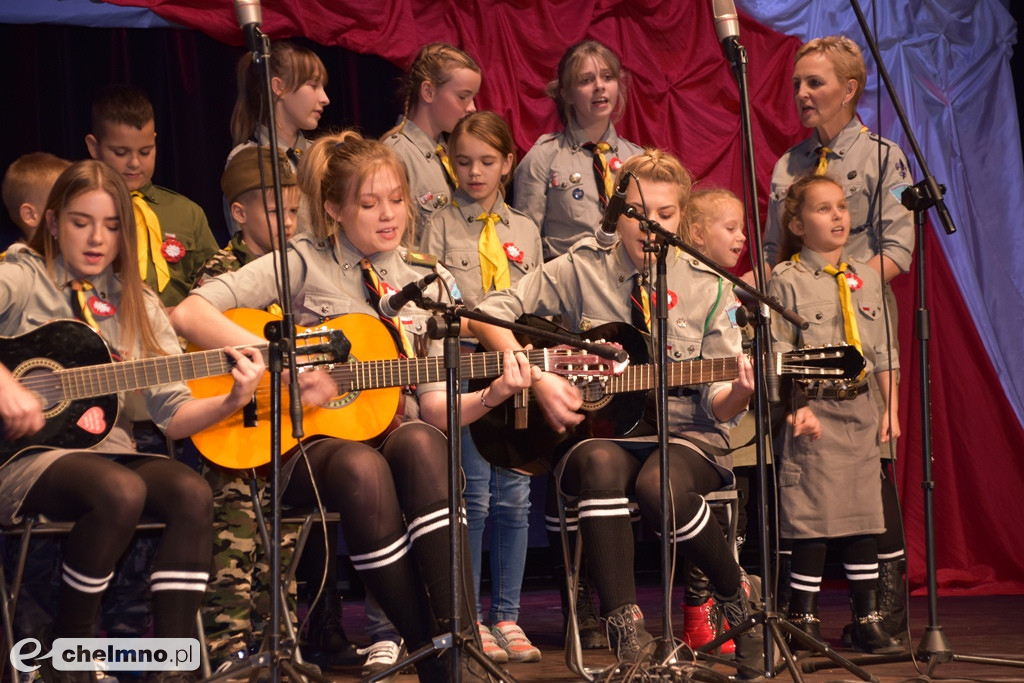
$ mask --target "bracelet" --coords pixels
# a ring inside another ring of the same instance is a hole
[[[488,409],[492,409],[497,406],[492,406],[486,403],[485,398],[485,393],[489,387],[479,390],[479,397],[481,405]]]

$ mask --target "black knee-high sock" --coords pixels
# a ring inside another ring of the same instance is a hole
[[[860,536],[847,539],[842,547],[842,555],[844,570],[851,591],[876,590],[879,573],[877,542],[875,536]]]
[[[209,564],[203,565],[183,563],[154,563],[150,578],[150,589],[152,594],[154,617],[154,636],[164,638],[180,638],[193,636],[195,632],[196,616],[206,590],[209,577]]]
[[[384,538],[378,548],[355,548],[350,546],[350,558],[362,581],[411,648],[415,649],[429,641],[437,632],[435,620],[429,605],[420,575],[410,554],[408,533],[403,532]]]
[[[634,541],[627,498],[619,491],[586,490],[581,492],[578,503],[579,513],[579,531],[584,537],[583,549],[589,573],[598,593],[602,615],[607,615],[623,605],[636,603],[636,595],[634,571]]]
[[[807,596],[819,594],[826,555],[827,546],[824,541],[814,540],[793,540],[792,551],[790,582],[794,603],[804,601]]]
[[[451,600],[449,510],[446,501],[441,501],[415,513],[409,523],[409,536],[413,555],[425,584],[433,612],[440,621],[442,630],[450,628]],[[462,587],[460,598],[460,618],[464,627],[472,626],[474,633],[476,619],[472,608],[474,604],[472,592],[472,566],[467,552],[461,552],[461,575],[458,585]],[[463,548],[468,548],[468,535],[465,523],[465,511],[461,508],[459,531]]]
[[[53,630],[53,637],[93,637],[96,618],[104,592],[113,577],[113,572],[104,577],[94,577],[75,569],[66,562],[62,566],[62,575],[58,598],[58,611]]]
[[[740,569],[735,560],[720,526],[715,519],[710,508],[701,496],[691,493],[676,497],[677,518],[686,520],[673,531],[673,541],[680,545],[681,553],[705,572],[719,594],[725,596],[733,596],[739,588],[740,576]]]

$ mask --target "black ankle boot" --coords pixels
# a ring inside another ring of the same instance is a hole
[[[323,595],[309,615],[305,643],[302,649],[304,658],[324,670],[333,667],[347,666],[361,663],[361,656],[357,653],[355,645],[348,640],[343,628],[341,618],[341,596],[330,597]]]
[[[895,654],[903,651],[902,644],[890,636],[881,628],[882,617],[877,608],[877,593],[874,589],[851,591],[851,604],[853,615],[853,622],[851,632],[851,644],[854,648],[874,654]]]
[[[759,681],[763,679],[764,663],[764,642],[761,624],[756,624],[734,637],[735,649],[735,662],[743,667],[737,671],[736,679],[744,681]],[[760,604],[761,600],[758,582],[748,578],[745,572],[741,572],[741,581],[739,590],[733,596],[723,596],[716,591],[714,595],[716,606],[721,612],[730,627],[735,628],[744,624],[755,613],[754,605]]]
[[[822,639],[818,614],[818,598],[820,594],[800,590],[791,592],[787,617],[787,621],[798,628],[807,635],[820,642]],[[790,649],[795,652],[811,649],[795,638],[790,641]]]
[[[587,578],[581,575],[576,595],[576,611],[580,640],[582,649],[603,649],[608,647],[608,642],[600,622],[593,597],[593,590]],[[568,590],[565,581],[563,577],[559,581],[560,596],[562,603],[563,625],[563,636],[567,631],[569,614],[568,601]]]
[[[646,630],[643,615],[638,605],[633,604],[627,604],[619,607],[604,618],[609,646],[619,662],[630,664],[644,661],[650,658],[653,651],[649,646],[653,638]]]
[[[893,560],[880,561],[879,566],[878,597],[878,608],[883,618],[882,625],[883,630],[891,636],[898,640],[902,640],[908,628],[908,624],[905,597],[906,593],[905,575],[906,571],[906,558],[901,558]]]

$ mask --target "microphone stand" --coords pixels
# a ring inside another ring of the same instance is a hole
[[[515,683],[515,679],[492,662],[476,645],[474,637],[464,635],[461,620],[462,580],[462,555],[461,512],[464,507],[462,496],[461,433],[461,376],[460,319],[464,317],[547,339],[556,343],[567,344],[582,348],[602,357],[617,360],[624,359],[625,351],[606,344],[583,342],[571,336],[537,329],[527,325],[508,322],[466,308],[461,304],[451,306],[430,300],[419,293],[411,297],[420,308],[435,312],[428,325],[428,332],[431,338],[444,340],[444,363],[446,375],[447,409],[448,479],[450,545],[449,550],[450,560],[451,630],[434,638],[431,643],[425,645],[394,664],[366,680],[370,683],[387,678],[408,666],[446,649],[451,649],[450,680],[457,682],[461,679],[460,661],[463,652],[473,658],[492,676],[507,683]]]
[[[834,652],[829,646],[810,637],[767,606],[763,612],[753,614],[742,624],[730,624],[731,628],[700,648],[695,652],[699,657],[745,670],[744,666],[709,653],[723,643],[746,632],[750,629],[760,627],[764,629],[767,654],[765,658],[766,669],[772,669],[773,660],[772,643],[779,647],[795,682],[802,683],[803,678],[783,635],[783,630],[807,647],[828,657],[833,663],[846,669],[863,680],[870,681],[874,679],[872,675]],[[781,306],[777,300],[769,298],[712,261],[669,231],[630,205],[623,214],[639,220],[641,229],[652,235],[664,251],[670,245],[678,248],[710,268],[761,305],[762,310],[770,308],[800,329],[807,329],[808,323],[796,313]],[[668,445],[662,445],[662,476],[662,549],[663,557],[669,554],[668,534],[664,531],[667,527],[667,483],[665,453]],[[667,404],[667,382],[661,380],[657,389],[660,393],[658,400]],[[663,591],[670,596],[672,576],[665,572],[663,576]],[[659,442],[667,442],[667,424],[659,422]],[[657,285],[660,301],[657,305],[660,314],[661,303],[667,300],[663,283]],[[766,572],[767,556],[762,554],[762,571]],[[658,279],[664,279],[663,266],[659,266]],[[759,465],[764,468],[764,459],[759,457]],[[667,306],[664,319],[659,327],[667,321]],[[762,500],[762,522],[765,514]],[[759,442],[759,447],[763,447],[763,437]],[[774,374],[770,367],[766,374]],[[671,608],[669,599],[667,610]],[[659,355],[666,351],[662,348]],[[663,559],[663,566],[668,563]]]
[[[851,0],[851,4],[905,135],[924,176],[923,180],[905,190],[901,197],[901,204],[914,211],[917,245],[917,289],[918,305],[915,317],[915,329],[920,357],[919,389],[921,412],[923,478],[922,482],[925,532],[928,603],[928,625],[915,652],[892,655],[865,655],[859,658],[865,664],[884,663],[912,658],[927,663],[926,676],[930,677],[939,664],[955,661],[1024,668],[1024,661],[1002,658],[955,654],[938,620],[938,594],[934,523],[932,449],[930,395],[930,359],[929,355],[930,319],[926,303],[925,218],[928,208],[935,207],[946,234],[954,234],[956,228],[943,200],[945,189],[931,174],[888,73],[866,19],[857,0]],[[804,663],[805,670],[815,670],[827,667],[827,663]]]
[[[281,527],[281,451],[282,372],[285,367],[295,368],[296,329],[292,309],[284,220],[279,215],[276,222],[278,245],[276,252],[280,276],[279,301],[283,314],[282,321],[267,323],[265,335],[269,342],[268,352],[270,376],[271,494],[272,523],[269,536],[271,561],[270,580],[272,594],[270,622],[268,628],[269,651],[206,680],[215,681],[238,676],[241,670],[251,672],[264,668],[269,669],[270,683],[280,683],[282,669],[295,682],[303,677],[322,683],[329,683],[328,679],[303,664],[296,637],[288,621],[289,642],[283,647],[281,638],[282,606],[287,606],[285,587],[282,583],[280,549]],[[270,153],[274,161],[271,165],[275,206],[284,207],[279,166],[277,162],[278,148],[274,105],[269,64],[270,54],[270,41],[256,23],[244,26],[254,63],[262,70]],[[292,437],[300,441],[304,435],[302,424],[303,415],[297,372],[291,372],[289,387],[290,416],[293,427]],[[254,497],[254,511],[263,538],[267,539],[260,501]]]

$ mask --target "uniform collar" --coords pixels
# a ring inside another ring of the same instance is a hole
[[[589,142],[583,130],[576,124],[574,118],[566,125],[566,137],[574,149],[581,149],[584,143]],[[608,143],[613,152],[617,152],[620,141],[616,133],[613,123],[609,122],[608,127],[602,137],[598,142],[603,141]]]
[[[833,153],[842,158],[865,131],[865,126],[855,115],[848,124],[830,141],[823,142],[818,138],[818,134],[816,130],[812,135],[812,144],[806,153],[808,157],[813,157],[817,156],[817,150],[823,145],[829,147]]]
[[[800,263],[813,272],[823,271],[826,266],[831,265],[821,254],[806,248],[800,250]],[[841,253],[839,263],[847,262],[848,268],[851,272],[856,272],[855,264],[850,260],[850,256],[845,249]]]
[[[484,211],[481,206],[460,188],[455,191],[453,201],[460,213],[467,223],[471,223],[477,219]],[[510,213],[502,195],[499,190],[499,195],[491,212],[497,214],[503,224],[508,225],[510,221]]]
[[[231,239],[227,247],[236,257],[240,265],[244,265],[249,262],[255,260],[257,257],[250,248],[244,241],[243,236],[240,230]]]
[[[409,119],[405,119],[400,132],[428,159],[433,158],[436,153],[436,148],[439,143],[435,140],[431,139],[428,134]]]

